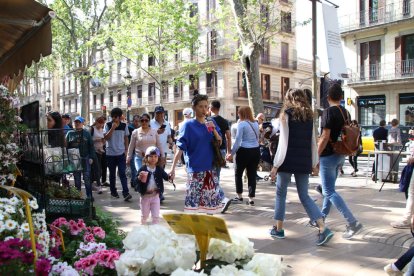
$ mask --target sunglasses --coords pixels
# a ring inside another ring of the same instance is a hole
[[[142,119],[139,121],[144,122],[149,122],[149,120],[147,119]]]

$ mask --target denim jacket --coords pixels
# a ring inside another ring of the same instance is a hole
[[[169,181],[168,180],[168,174],[161,167],[157,166],[156,167],[154,174],[154,178],[156,185],[162,195],[163,191],[164,193],[164,185],[163,180]],[[141,171],[148,171],[148,175],[146,183],[141,182],[138,178],[137,182],[138,180],[138,190],[141,195],[145,195],[147,188],[148,183],[152,174],[153,173],[148,170],[146,165],[145,165],[141,167],[137,173],[137,177]]]

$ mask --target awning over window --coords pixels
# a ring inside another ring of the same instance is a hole
[[[0,82],[7,78],[14,78],[24,71],[24,68],[31,65],[33,61],[37,62],[40,58],[51,54],[52,38],[50,20],[54,13],[48,8],[33,0],[0,0]]]

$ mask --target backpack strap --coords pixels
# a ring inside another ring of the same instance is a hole
[[[335,106],[340,110],[340,112],[343,118],[345,123],[349,125],[350,124],[350,120],[348,112],[346,112],[347,117],[345,119],[345,117],[342,110],[339,106]]]

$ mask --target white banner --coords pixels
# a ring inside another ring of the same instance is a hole
[[[323,17],[324,21],[325,36],[327,49],[328,59],[330,74],[330,79],[341,79],[348,78],[344,55],[341,42],[341,38],[339,33],[339,29],[337,11],[332,5],[322,4]]]

